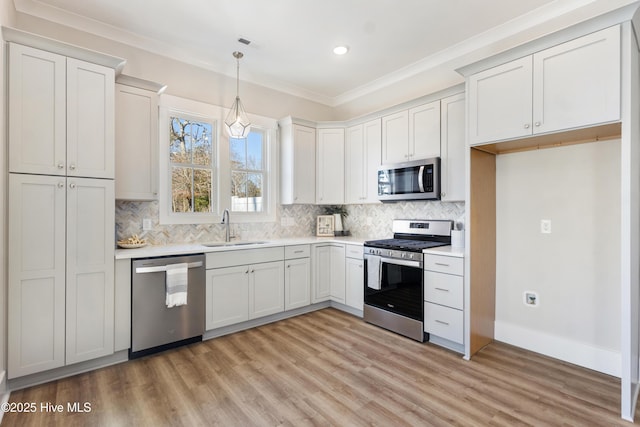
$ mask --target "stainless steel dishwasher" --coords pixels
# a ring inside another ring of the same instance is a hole
[[[132,264],[132,325],[130,358],[135,358],[192,342],[201,341],[205,326],[205,256],[201,254],[193,255],[163,257],[134,260]],[[169,265],[186,263],[188,267],[187,304],[179,306],[168,308],[166,302],[166,267]]]

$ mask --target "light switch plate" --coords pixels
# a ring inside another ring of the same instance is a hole
[[[551,232],[551,220],[547,219],[542,219],[540,222],[540,232],[544,234],[550,234]]]

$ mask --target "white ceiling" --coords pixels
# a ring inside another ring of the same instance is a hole
[[[500,32],[510,35],[527,27],[601,2],[612,8],[634,2],[627,0],[269,0],[13,0],[18,11],[56,22],[235,77],[235,60],[231,53],[237,49],[245,53],[240,65],[240,79],[333,106],[342,104],[406,77],[434,66],[434,58],[456,56],[496,41]],[[351,51],[345,56],[334,56],[331,48],[340,44],[347,44]],[[241,36],[252,41],[247,47],[236,40]]]

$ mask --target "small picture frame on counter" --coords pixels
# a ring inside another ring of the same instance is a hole
[[[316,237],[334,237],[334,215],[318,215],[317,218],[317,228]]]

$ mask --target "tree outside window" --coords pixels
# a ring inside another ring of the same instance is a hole
[[[258,129],[253,129],[250,133],[247,138],[241,139],[230,138],[230,145],[231,177],[231,191],[232,211],[237,212],[264,212],[264,179],[265,169],[264,164],[265,142],[265,136],[264,132]]]
[[[171,168],[171,193],[172,197],[171,208],[173,213],[213,212],[213,181],[214,173],[213,142],[212,138],[213,132],[213,124],[179,117],[170,117],[170,126],[169,157]]]

